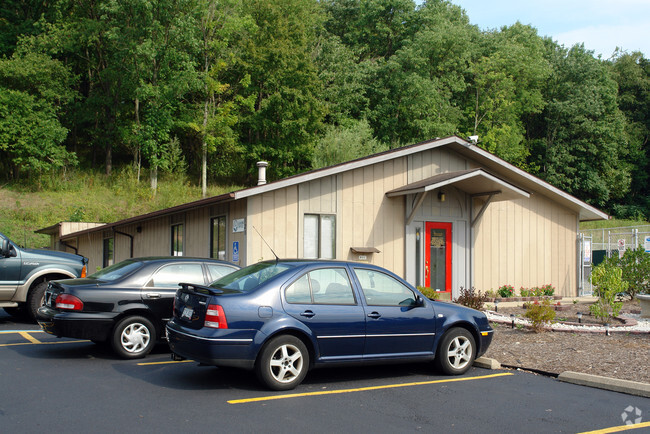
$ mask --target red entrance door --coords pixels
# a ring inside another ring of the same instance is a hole
[[[452,223],[426,222],[426,229],[425,260],[425,285],[437,291],[451,292],[452,272],[451,264],[452,252]]]

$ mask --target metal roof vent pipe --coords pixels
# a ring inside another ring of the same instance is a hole
[[[266,169],[269,163],[264,161],[260,161],[256,163],[256,164],[258,168],[258,180],[257,184],[258,186],[263,185],[267,183],[266,178]]]

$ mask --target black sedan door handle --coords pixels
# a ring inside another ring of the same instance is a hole
[[[376,319],[381,317],[381,315],[377,312],[373,312],[367,315],[370,318]]]
[[[311,311],[309,310],[306,311],[301,313],[300,315],[304,317],[310,318],[316,315]]]

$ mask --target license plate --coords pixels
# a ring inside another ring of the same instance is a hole
[[[185,307],[182,312],[181,317],[182,319],[186,319],[190,320],[192,318],[193,310],[192,308],[186,307]]]

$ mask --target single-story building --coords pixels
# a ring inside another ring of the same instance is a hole
[[[317,258],[365,261],[388,268],[414,285],[431,287],[455,298],[462,287],[485,291],[509,284],[517,288],[552,284],[559,295],[576,296],[579,268],[578,229],[580,221],[608,218],[607,214],[456,136],[411,145],[272,182],[265,183],[265,163],[260,165],[260,180],[257,186],[78,231],[55,235],[62,249],[75,251],[89,258],[90,271],[130,257],[153,255],[179,255],[220,258],[243,266],[278,256],[284,258]]]

